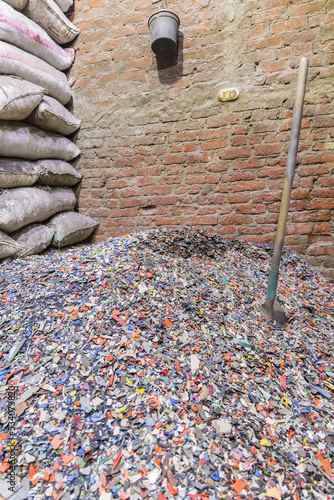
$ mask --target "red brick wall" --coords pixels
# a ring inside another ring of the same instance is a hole
[[[108,3],[104,0],[77,0],[74,21],[82,31],[77,42],[77,55],[72,74],[77,80],[75,86],[75,113],[84,120],[77,143],[84,150],[79,165],[85,175],[80,195],[80,211],[100,218],[101,224],[96,240],[154,227],[188,225],[202,226],[231,238],[273,242],[285,167],[298,66],[301,56],[309,56],[310,66],[296,173],[285,242],[288,246],[308,256],[308,260],[329,277],[334,278],[334,175],[334,103],[333,99],[334,55],[334,0],[297,1],[279,0],[218,1],[213,0],[169,1],[167,7],[180,14],[180,49],[174,66],[163,69],[151,52],[147,19],[159,6],[148,1],[136,0]],[[219,89],[237,86],[241,95],[235,102],[220,103],[217,97]]]

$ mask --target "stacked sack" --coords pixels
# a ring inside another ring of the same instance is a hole
[[[60,47],[74,40],[79,31],[64,14],[71,6],[74,0],[0,0],[0,259],[11,256],[25,256],[41,252],[50,245],[58,248],[83,241],[94,231],[98,224],[96,220],[75,212],[76,198],[72,187],[80,182],[82,175],[70,162],[80,154],[78,147],[67,137],[77,131],[81,123],[66,107],[72,96],[72,90],[64,71],[72,65],[76,49]]]

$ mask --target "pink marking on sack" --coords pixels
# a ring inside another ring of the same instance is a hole
[[[44,69],[43,65],[42,64],[42,68],[38,65],[34,64],[30,59],[22,57],[18,54],[16,54],[0,47],[0,57],[2,57],[19,62],[39,71],[52,75],[54,78],[59,79],[59,74],[63,76],[67,84],[67,79],[65,75],[58,70],[55,69],[50,66],[51,71],[47,68]],[[45,62],[41,60],[41,64],[42,62],[48,66]]]
[[[60,47],[55,43],[53,43],[48,40],[43,38],[38,34],[19,24],[12,19],[9,19],[4,16],[0,14],[0,21],[6,24],[19,31],[31,39],[37,42],[65,58],[68,59],[68,54]]]

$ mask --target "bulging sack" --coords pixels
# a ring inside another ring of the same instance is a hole
[[[43,60],[52,66],[59,70],[64,70],[70,67],[73,62],[75,54],[75,49],[71,48],[65,50],[54,42],[51,38],[41,27],[21,13],[16,11],[9,5],[0,0],[0,40],[11,44]]]
[[[50,245],[52,239],[54,234],[54,230],[51,226],[35,224],[31,224],[26,226],[20,230],[12,234],[11,233],[11,237],[23,248],[16,253],[16,257],[23,257],[40,253]]]
[[[81,242],[90,236],[99,224],[97,220],[76,212],[64,212],[66,213],[61,213],[51,219],[50,224],[54,229],[54,234],[52,242],[52,246],[57,248],[66,246]]]
[[[67,138],[51,132],[47,132],[23,122],[7,121],[0,122],[0,156],[7,157],[13,156],[14,151],[17,158],[32,160],[36,160],[48,158],[60,159],[68,162],[80,154],[80,149],[71,141]]]
[[[15,77],[0,75],[0,120],[23,120],[28,117],[31,113],[39,104],[43,98],[46,92],[46,90],[37,85]]]
[[[16,10],[19,11],[23,10],[24,8],[27,4],[28,0],[4,0],[5,4],[6,3]]]
[[[63,104],[66,104],[70,99],[72,95],[72,91],[65,74],[59,71],[37,57],[7,43],[0,41],[0,73],[8,75],[12,75],[16,76],[40,86],[47,90],[48,94],[56,99]]]
[[[52,0],[29,0],[29,1],[22,13],[31,19],[45,30],[53,40],[60,44],[65,44],[73,40],[79,34],[80,30],[72,24],[70,20],[65,16],[60,7]]]
[[[81,120],[78,119],[56,100],[46,95],[37,107],[27,119],[28,122],[40,128],[58,133],[64,135],[68,135],[75,132],[81,126]]]
[[[31,223],[45,221],[53,215],[68,210],[73,210],[76,202],[75,194],[69,189],[60,189],[48,190],[39,188],[27,187],[8,190],[3,192],[0,196],[0,230],[10,233],[15,231]]]
[[[57,186],[70,187],[76,185],[82,178],[82,174],[80,171],[70,164],[60,160],[39,160],[36,164],[41,173],[40,174],[38,179],[38,183],[42,185],[53,186]]]
[[[1,259],[12,256],[18,252],[24,250],[24,248],[13,239],[1,231],[0,232],[0,259]]]
[[[25,161],[13,159],[0,159],[0,189],[4,189],[21,187],[30,186],[34,184],[39,178],[42,168],[42,167],[37,164]]]

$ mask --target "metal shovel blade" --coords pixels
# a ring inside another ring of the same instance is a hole
[[[264,314],[267,316],[270,321],[275,321],[278,325],[283,326],[287,323],[288,323],[288,319],[286,315],[284,310],[278,301],[275,299],[272,305],[272,309],[267,303],[263,304],[262,309]]]

